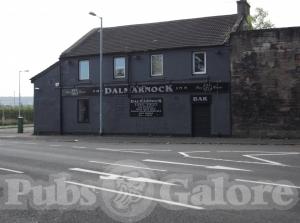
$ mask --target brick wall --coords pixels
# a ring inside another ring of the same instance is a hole
[[[242,137],[265,137],[288,138],[300,138],[300,27],[288,28],[265,30],[249,31],[234,33],[231,37],[231,54],[232,96],[231,100],[232,106],[232,135]]]

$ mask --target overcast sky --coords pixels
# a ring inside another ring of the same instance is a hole
[[[30,73],[22,73],[21,84],[21,91],[23,96],[29,96],[33,95],[33,88],[29,80],[29,78],[37,74],[58,60],[60,53],[71,45],[91,29],[95,27],[99,27],[99,20],[95,17],[88,15],[88,11],[93,11],[102,16],[104,20],[104,27],[172,20],[229,14],[236,14],[236,0],[183,0],[118,0],[0,0],[0,26],[1,30],[0,41],[0,61],[1,65],[0,78],[0,96],[13,96],[14,92],[18,96],[18,74],[19,70],[30,70]],[[287,0],[283,1],[275,0],[248,0],[252,7],[252,15],[256,7],[261,7],[269,12],[269,18],[277,27],[300,26],[300,0]]]

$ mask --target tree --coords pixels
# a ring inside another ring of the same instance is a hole
[[[256,11],[255,15],[249,17],[248,20],[249,23],[251,28],[254,29],[266,29],[273,28],[275,27],[273,23],[267,18],[269,13],[262,8],[256,8],[255,11]]]

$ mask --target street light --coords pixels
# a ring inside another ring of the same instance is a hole
[[[99,91],[100,97],[99,104],[100,102],[99,111],[100,116],[99,118],[100,122],[99,125],[100,129],[99,130],[99,134],[102,135],[103,133],[103,122],[102,124],[103,117],[102,119],[103,114],[102,107],[103,107],[102,102],[103,91],[102,86],[102,69],[103,51],[103,18],[99,16],[95,13],[93,12],[89,12],[89,15],[94,16],[100,19],[99,42],[99,48],[100,46],[99,53],[99,74]]]
[[[29,70],[22,70],[24,71],[19,71],[19,104],[18,108],[19,106],[18,111],[18,116],[20,119],[21,115],[21,108],[20,110],[21,104],[21,84],[20,77],[22,72],[29,72]]]
[[[22,72],[29,72],[29,70],[22,70],[24,71],[19,71],[19,99],[18,114],[18,133],[23,133],[23,118],[21,116],[21,80],[20,82],[21,77],[20,77]]]

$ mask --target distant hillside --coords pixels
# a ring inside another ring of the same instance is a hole
[[[14,97],[0,97],[0,105],[8,105],[12,106],[16,105],[17,106],[19,102],[19,98],[17,97],[16,96],[14,100]],[[21,97],[21,104],[24,105],[33,105],[33,97]]]

